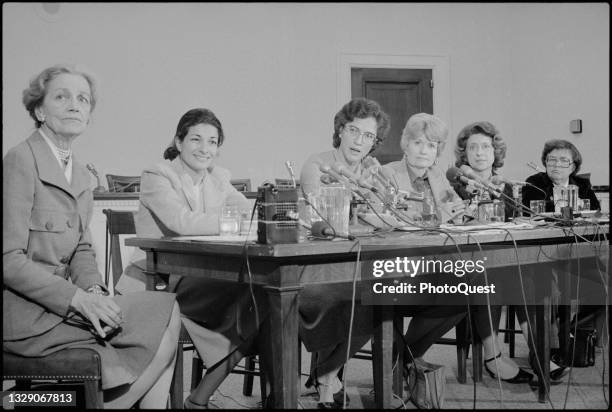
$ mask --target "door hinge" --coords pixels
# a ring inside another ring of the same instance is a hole
[[[431,79],[429,83],[430,87],[430,88],[434,88],[434,81],[432,80]]]

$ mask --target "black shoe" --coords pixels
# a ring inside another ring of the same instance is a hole
[[[569,369],[565,366],[561,366],[557,365],[560,366],[556,369],[550,371],[550,376],[551,382],[554,381],[560,381],[569,371]]]
[[[549,376],[551,385],[555,385],[561,383],[561,379],[565,374],[569,372],[568,367],[559,364],[553,360],[550,361],[558,367],[549,371]],[[530,365],[533,371],[537,375],[538,370],[535,363],[535,357],[530,355],[529,358]]]
[[[523,383],[527,383],[533,379],[533,375],[530,373],[519,367],[517,374],[513,377],[508,379],[500,378],[502,381],[514,384]],[[498,358],[502,356],[501,351],[496,357],[485,360],[485,368],[486,370],[492,378],[497,379],[497,378],[494,372],[490,370],[488,366],[488,362],[491,362]]]

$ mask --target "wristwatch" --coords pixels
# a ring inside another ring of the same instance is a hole
[[[103,288],[103,287],[98,284],[94,284],[85,290],[89,293],[99,295],[109,296],[109,292]]]

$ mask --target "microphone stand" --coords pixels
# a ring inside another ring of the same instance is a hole
[[[92,174],[96,179],[97,185],[93,190],[93,193],[102,193],[106,192],[106,188],[103,186],[101,184],[99,176],[96,170],[92,164],[87,164],[86,166],[87,168]]]

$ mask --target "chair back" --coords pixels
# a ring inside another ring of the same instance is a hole
[[[229,182],[240,192],[250,192],[251,190],[251,180],[249,179],[233,179]]]
[[[103,212],[106,216],[106,251],[105,282],[109,285],[109,276],[112,265],[113,287],[116,286],[118,280],[123,271],[123,266],[122,261],[119,235],[136,235],[134,219],[134,211],[120,211],[109,209],[103,209]]]
[[[117,175],[107,174],[106,176],[108,184],[109,192],[140,192],[140,176],[121,176]]]
[[[291,179],[279,178],[275,178],[275,185],[279,187],[293,187],[293,180]],[[296,181],[296,187],[298,188],[300,187],[300,183],[299,179],[297,180]]]

